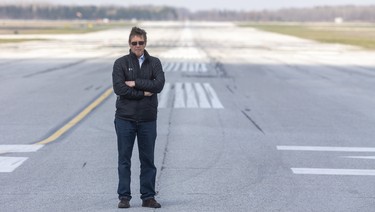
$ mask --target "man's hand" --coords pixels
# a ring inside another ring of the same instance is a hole
[[[146,91],[144,91],[144,96],[152,96],[153,94],[153,93]]]
[[[125,84],[130,87],[135,87],[135,81],[125,81]]]

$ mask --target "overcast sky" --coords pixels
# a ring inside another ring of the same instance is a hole
[[[0,0],[0,2],[13,3],[41,2],[74,5],[108,5],[108,4],[125,6],[136,5],[162,5],[178,7],[183,7],[193,11],[211,9],[218,9],[222,10],[226,9],[231,10],[251,10],[274,9],[297,7],[306,7],[330,5],[375,5],[375,0],[301,0],[210,0],[212,1],[206,0]]]

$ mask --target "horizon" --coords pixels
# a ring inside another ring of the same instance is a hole
[[[288,3],[271,0],[265,0],[261,3],[257,2],[252,2],[248,0],[232,0],[230,4],[225,0],[219,0],[213,5],[206,2],[202,3],[197,0],[192,0],[189,2],[197,2],[195,3],[186,4],[186,2],[179,1],[165,0],[153,1],[151,0],[135,1],[130,0],[125,2],[120,0],[102,0],[82,1],[78,2],[71,0],[45,0],[41,1],[27,0],[6,0],[1,2],[0,5],[35,4],[63,5],[72,6],[117,6],[121,7],[144,6],[165,6],[177,8],[183,8],[192,12],[208,10],[216,10],[239,11],[251,11],[272,10],[276,10],[298,8],[296,9],[305,8],[342,6],[366,6],[375,5],[374,0],[359,0],[354,3],[350,1],[342,0],[336,0],[328,2],[324,1],[303,2],[293,1],[288,1]]]

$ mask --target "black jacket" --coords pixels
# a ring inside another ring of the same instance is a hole
[[[112,74],[113,86],[114,91],[117,96],[116,105],[116,112],[115,116],[122,119],[141,122],[146,121],[153,121],[157,119],[157,110],[158,104],[157,93],[161,92],[164,86],[165,80],[164,74],[160,60],[157,58],[149,55],[145,49],[144,54],[145,58],[141,68],[139,65],[138,59],[134,53],[130,52],[129,54],[119,58],[115,61]],[[135,81],[135,88],[128,87],[125,83],[125,81]],[[149,97],[144,96],[144,91],[148,91],[155,94]]]

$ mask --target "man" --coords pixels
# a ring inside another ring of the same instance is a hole
[[[162,206],[155,200],[155,188],[156,168],[154,164],[154,150],[157,133],[156,126],[158,101],[157,94],[161,92],[164,86],[165,80],[164,74],[161,63],[159,59],[150,55],[145,49],[147,42],[147,35],[145,30],[137,27],[133,27],[130,33],[128,42],[130,47],[129,54],[119,58],[114,63],[112,76],[114,93],[117,95],[116,105],[115,122],[115,128],[117,136],[118,154],[118,174],[119,176],[118,193],[120,201],[118,205],[119,208],[130,208],[129,202],[132,197],[130,188],[131,174],[131,159],[135,138],[137,137],[139,156],[141,166],[140,177],[140,190],[142,202],[142,207],[159,208]]]

